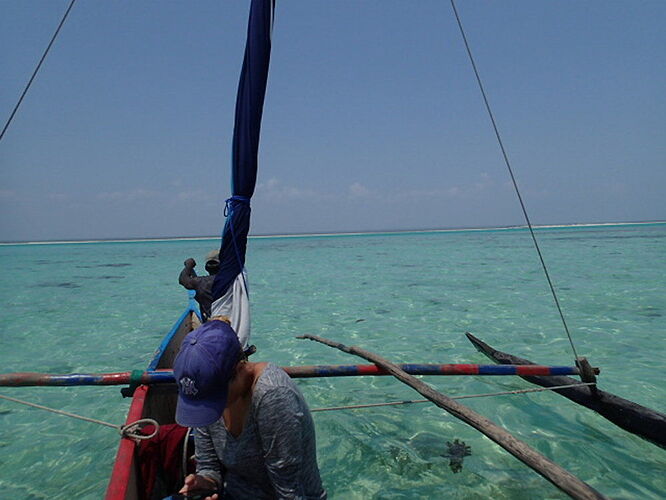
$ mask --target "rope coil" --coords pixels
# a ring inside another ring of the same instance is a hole
[[[126,425],[118,426],[119,432],[121,436],[127,438],[135,440],[148,440],[156,436],[159,431],[159,425],[156,420],[149,418],[144,418]],[[147,425],[154,425],[154,431],[148,435],[142,434],[141,431]]]

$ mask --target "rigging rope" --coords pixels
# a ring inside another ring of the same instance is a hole
[[[480,90],[498,142],[506,165],[508,170],[525,219],[549,286],[556,306],[570,344],[574,354],[575,359],[579,359],[566,321],[546,265],[543,257],[524,203],[501,137],[483,85],[478,71],[459,16],[454,0],[450,0],[459,29]]]
[[[239,264],[240,272],[248,296],[249,298],[249,289],[244,272],[245,268],[238,249],[233,223],[233,217],[231,216],[233,209],[233,202],[236,201],[244,203],[249,206],[250,202],[250,198],[245,196],[238,195],[234,195],[225,201],[224,214],[224,218],[228,217],[229,225],[232,237],[236,258]],[[223,228],[222,239],[224,238],[224,230]]]
[[[76,0],[71,0],[71,1],[54,34],[27,84],[22,93],[12,112],[3,129],[0,133],[0,141],[4,137],[5,133],[14,117],[22,101],[33,81],[42,64],[45,59],[59,32],[70,12]]]
[[[508,395],[520,394],[570,388],[575,387],[588,386],[597,385],[594,383],[577,383],[565,385],[540,388],[533,388],[509,391],[471,395],[454,396],[450,399],[464,399]],[[390,406],[417,403],[426,403],[431,401],[427,399],[420,399],[418,400],[409,400],[366,404],[319,408],[312,409],[311,412],[318,412],[351,409],[358,409],[375,407]]]
[[[121,436],[137,440],[145,440],[150,439],[156,435],[159,430],[159,423],[153,419],[147,418],[138,420],[129,424],[123,425],[117,425],[99,420],[74,414],[61,410],[51,408],[0,394],[0,398],[25,405],[81,420],[114,428],[118,430]],[[154,425],[154,432],[149,435],[140,434],[139,431],[145,425]]]

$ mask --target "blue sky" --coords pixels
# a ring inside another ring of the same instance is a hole
[[[524,223],[448,1],[277,0],[273,51],[261,138],[258,186],[253,202],[252,233],[257,234],[515,225]],[[229,159],[235,95],[245,38],[248,1],[78,1],[0,147],[0,241],[213,235],[221,230],[223,201],[229,194]],[[459,0],[458,8],[533,224],[666,219],[666,29],[666,1],[501,1]],[[3,125],[67,6],[68,0],[1,0],[0,5],[0,119]]]

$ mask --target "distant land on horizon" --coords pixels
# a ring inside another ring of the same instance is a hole
[[[529,229],[527,224],[521,225],[464,227],[428,228],[370,230],[303,233],[250,234],[249,239],[274,238],[291,238],[320,236],[341,236],[422,233],[439,232],[474,231],[513,230]],[[213,240],[221,238],[217,235],[179,236],[169,236],[137,238],[119,237],[88,239],[72,239],[25,241],[0,241],[0,246],[19,245],[70,244],[85,243],[137,242],[164,241]],[[649,220],[647,221],[622,221],[600,222],[584,222],[553,224],[531,225],[535,229],[545,229],[585,227],[620,226],[666,224],[666,220]]]

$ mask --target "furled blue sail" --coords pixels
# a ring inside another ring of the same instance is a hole
[[[257,174],[258,151],[261,122],[270,58],[272,29],[275,0],[251,0],[246,46],[237,95],[233,138],[231,187],[232,197],[227,200],[225,210],[226,220],[223,231],[220,252],[220,268],[214,279],[212,315],[227,315],[244,346],[249,338],[249,313],[247,301],[247,284],[244,271],[245,258],[250,221],[250,200],[254,192]],[[244,324],[243,315],[247,315],[247,325]]]

